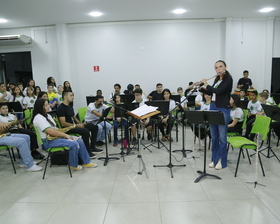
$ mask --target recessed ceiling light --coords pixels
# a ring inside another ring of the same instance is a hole
[[[102,15],[103,15],[103,13],[95,11],[96,12],[92,12],[88,14],[94,17],[98,17]]]
[[[1,19],[0,17],[0,23],[5,23],[9,20],[3,19]]]
[[[171,11],[176,14],[181,14],[186,12],[186,10],[184,9],[178,9]]]
[[[264,13],[266,12],[269,12],[274,10],[274,8],[268,7],[269,8],[264,8],[258,11]]]

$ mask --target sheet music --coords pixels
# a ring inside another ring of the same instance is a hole
[[[156,111],[158,108],[159,107],[149,106],[145,104],[140,107],[130,112],[140,117],[149,113]]]

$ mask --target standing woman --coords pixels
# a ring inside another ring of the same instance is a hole
[[[82,139],[78,137],[69,135],[65,133],[55,130],[57,129],[54,121],[52,117],[46,112],[49,112],[49,104],[47,100],[43,99],[37,99],[34,106],[33,118],[32,119],[33,124],[37,127],[39,133],[43,141],[43,145],[45,149],[56,147],[70,147],[69,154],[69,165],[71,169],[76,170],[81,170],[84,168],[90,168],[97,167],[97,165],[92,163],[86,148]],[[48,140],[46,135],[49,135],[57,138],[53,140]],[[82,166],[78,165],[78,158],[80,158],[82,162]]]
[[[74,92],[73,89],[72,89],[69,81],[64,81],[63,86],[64,91],[65,90],[70,90],[68,91]]]
[[[48,77],[47,82],[46,91],[48,86],[48,85],[52,84],[53,86],[53,92],[55,92],[56,94],[57,90],[56,83],[54,78],[52,77]]]
[[[210,125],[210,131],[212,139],[212,161],[209,165],[210,168],[214,168],[218,170],[227,167],[227,137],[228,125],[230,118],[230,109],[231,111],[229,100],[230,100],[230,96],[232,89],[233,82],[232,78],[230,74],[227,70],[226,62],[220,60],[215,63],[214,67],[217,74],[217,76],[212,87],[208,84],[206,79],[202,80],[207,90],[213,93],[212,102],[210,106],[210,110],[217,110],[222,112],[224,116],[225,125]],[[203,89],[200,90],[203,92]]]

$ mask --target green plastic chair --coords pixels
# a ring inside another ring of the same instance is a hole
[[[24,116],[25,118],[29,117],[29,119],[25,121],[27,125],[30,125],[31,123],[31,121],[33,113],[33,109],[26,109],[28,110],[24,110]]]
[[[250,164],[251,164],[250,157],[248,151],[248,149],[252,149],[256,151],[258,147],[257,143],[254,142],[244,137],[238,136],[234,136],[227,139],[228,143],[230,143],[233,147],[238,148],[240,149],[235,173],[235,177],[236,177],[238,169],[240,158],[241,153],[243,153],[243,149],[246,149],[246,151],[248,158]],[[269,129],[271,118],[264,116],[257,116],[252,129],[251,133],[257,134],[258,133],[262,135],[262,141],[266,140],[269,130]],[[264,177],[265,175],[260,155],[260,151],[257,156],[258,156],[263,175]]]
[[[1,145],[0,148],[0,150],[7,150],[9,154],[9,156],[11,160],[12,165],[14,170],[15,175],[16,173],[16,171],[15,166],[13,160],[13,158],[15,162],[15,156],[13,150],[13,146],[5,145]]]
[[[67,161],[68,161],[68,157],[66,151],[70,149],[69,147],[56,147],[47,149],[44,150],[48,152],[48,156],[40,162],[40,163],[45,160],[46,160],[46,163],[43,176],[43,180],[45,177],[46,170],[47,168],[48,162],[53,153],[63,151],[65,152],[66,160]],[[43,146],[43,142],[41,137],[36,126],[34,124],[34,127],[39,144],[41,144],[41,146]],[[70,176],[72,179],[72,175],[71,170],[69,165],[68,163],[69,174],[70,172]],[[51,168],[51,163],[50,166]]]
[[[81,107],[83,108],[78,108],[78,113],[79,119],[82,123],[83,122],[86,114],[87,107]]]

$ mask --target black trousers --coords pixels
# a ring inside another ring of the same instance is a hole
[[[163,136],[168,135],[169,135],[172,129],[174,124],[174,120],[176,120],[172,117],[170,117],[167,122],[167,126],[166,133],[164,133],[164,129],[165,123],[161,123],[163,122],[161,120],[160,123],[158,125],[159,129]]]
[[[37,138],[36,134],[32,131],[25,129],[21,128],[17,128],[19,129],[9,131],[12,133],[16,133],[29,135],[30,139],[30,150],[32,151],[39,148],[37,140]]]
[[[278,138],[280,138],[280,122],[273,122],[272,121],[271,126],[274,130],[274,131]]]
[[[98,133],[98,126],[91,123],[88,123],[83,126],[86,128],[81,128],[77,127],[72,129],[67,132],[67,134],[77,134],[81,135],[85,145],[89,153],[90,151],[90,149],[95,149],[97,133]]]

